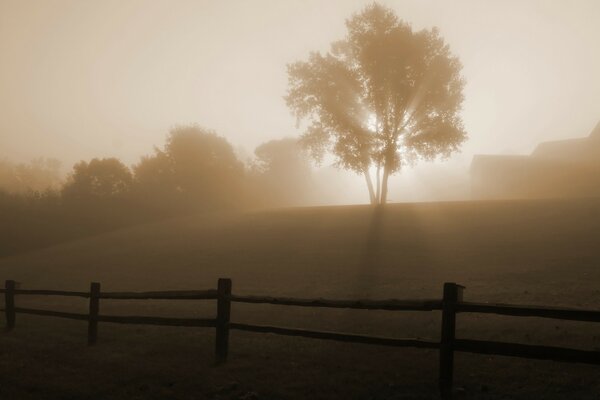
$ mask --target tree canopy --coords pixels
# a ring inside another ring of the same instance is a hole
[[[16,164],[6,160],[0,160],[0,191],[4,191],[12,193],[42,192],[58,188],[61,184],[60,163],[58,160],[50,158],[37,158],[28,163],[22,163]]]
[[[299,121],[306,120],[308,126],[300,141],[318,162],[328,153],[332,154],[338,167],[364,174],[372,203],[386,203],[389,176],[418,159],[432,160],[439,156],[443,158],[458,150],[466,136],[460,114],[463,97],[464,81],[460,74],[462,66],[457,57],[453,56],[437,29],[414,31],[388,8],[374,3],[346,21],[347,33],[346,38],[331,45],[330,51],[325,54],[313,52],[306,61],[299,61],[288,65],[289,88],[285,101]],[[376,183],[370,178],[375,171]]]
[[[155,149],[155,154],[143,158],[134,168],[137,187],[141,194],[161,208],[183,207],[185,209],[220,208],[232,205],[239,201],[242,180],[244,172],[243,165],[237,158],[230,143],[224,138],[219,136],[214,132],[195,125],[177,127],[171,130],[163,150]]]
[[[262,143],[255,150],[256,161],[254,173],[258,173],[258,186],[263,193],[264,203],[268,205],[296,205],[305,203],[311,196],[311,192],[314,191],[310,161],[296,138],[283,138]]]
[[[131,188],[133,178],[130,169],[119,160],[115,158],[108,158],[100,159],[94,158],[90,162],[82,161],[74,165],[72,174],[63,189],[63,193],[66,198],[74,200],[97,200],[121,198],[128,194]]]

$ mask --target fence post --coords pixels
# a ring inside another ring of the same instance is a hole
[[[455,283],[444,283],[443,292],[442,319],[442,323],[439,360],[440,364],[439,369],[439,382],[441,397],[443,400],[452,399],[453,375],[454,349],[456,318],[456,303],[462,301],[462,294],[464,287],[460,286]]]
[[[99,310],[100,290],[101,286],[100,283],[92,282],[90,286],[89,312],[88,325],[88,345],[90,346],[95,344],[97,340],[97,336],[98,320]]]
[[[13,330],[15,326],[15,301],[14,301],[16,282],[13,280],[5,280],[5,306],[6,326],[6,330],[9,331]]]
[[[227,279],[219,278],[218,283],[217,312],[216,325],[216,363],[220,364],[226,361],[227,359],[229,343],[229,326],[230,318],[231,300],[230,300],[232,285],[231,279]]]

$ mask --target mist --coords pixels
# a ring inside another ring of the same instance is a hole
[[[385,399],[597,399],[600,392],[600,267],[600,1],[529,0],[285,0],[100,0],[0,0],[0,283],[0,348],[0,399],[186,399],[226,400]]]
[[[5,0],[0,6],[0,159],[23,163],[39,157],[60,159],[65,176],[76,162],[97,157],[117,157],[130,166],[163,142],[166,134],[175,125],[197,123],[215,131],[250,154],[261,143],[282,137],[298,137],[302,132],[282,100],[287,88],[286,64],[306,57],[310,51],[324,51],[344,34],[344,18],[370,2],[354,1],[310,2],[236,2],[105,2],[49,1],[41,3]],[[427,1],[384,2],[416,29],[437,26],[452,50],[461,59],[466,87],[462,115],[469,138],[458,154],[436,172],[434,180],[450,179],[444,173],[465,179],[474,154],[528,154],[542,141],[586,136],[600,119],[600,55],[594,42],[600,33],[597,21],[600,9],[596,1],[582,1],[572,4],[545,1],[495,2],[460,1],[449,4]],[[437,169],[423,163],[404,169],[389,186],[393,201],[433,200],[457,195],[432,195],[430,189],[404,184]],[[368,201],[361,180],[350,175],[342,178],[356,185],[334,201],[341,204]]]

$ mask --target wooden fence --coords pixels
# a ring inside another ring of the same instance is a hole
[[[215,354],[217,363],[224,363],[228,357],[229,330],[235,330],[314,338],[347,342],[373,344],[387,346],[428,348],[439,349],[439,386],[442,399],[452,399],[454,351],[593,364],[600,365],[600,351],[588,351],[557,347],[455,338],[456,317],[457,313],[488,313],[513,316],[535,317],[594,322],[600,322],[600,311],[552,307],[465,302],[462,297],[464,287],[453,283],[444,283],[443,296],[440,300],[346,300],[304,299],[258,296],[241,296],[232,294],[232,281],[228,279],[218,279],[217,290],[136,292],[101,292],[100,283],[91,283],[89,292],[20,289],[14,280],[6,280],[5,289],[0,289],[5,295],[6,330],[14,330],[17,313],[67,318],[88,321],[88,345],[96,344],[98,322],[195,327],[211,327],[216,329]],[[230,321],[231,302],[271,304],[289,306],[339,308],[400,311],[442,311],[440,341],[382,337],[237,323]],[[217,300],[216,318],[177,318],[134,316],[118,316],[100,315],[100,299],[122,299]],[[89,299],[89,313],[85,314],[16,307],[15,295],[75,296]]]

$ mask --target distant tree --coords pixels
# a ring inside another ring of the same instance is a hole
[[[170,132],[163,150],[155,149],[155,154],[144,158],[134,168],[136,184],[140,193],[149,196],[148,200],[163,208],[208,209],[226,207],[238,202],[244,170],[242,163],[238,160],[229,142],[212,131],[194,125],[177,127]]]
[[[89,235],[140,222],[147,219],[131,201],[132,174],[128,167],[115,158],[106,158],[76,163],[61,191],[52,189],[10,193],[0,190],[0,244],[0,255],[7,254]],[[47,179],[40,179],[39,182],[47,182]]]
[[[57,189],[61,183],[60,164],[58,160],[50,158],[37,158],[28,163],[21,163],[17,164],[4,160],[0,160],[0,190],[12,193],[43,192],[49,190]]]
[[[460,75],[461,63],[452,53],[436,29],[413,31],[408,24],[398,19],[392,10],[374,3],[346,21],[347,35],[345,39],[332,44],[330,52],[324,55],[317,52],[311,53],[309,59],[288,65],[289,89],[285,101],[299,121],[307,120],[309,125],[302,138],[302,143],[319,162],[326,153],[334,154],[336,166],[364,175],[372,204],[386,202],[389,176],[418,159],[432,160],[439,156],[445,158],[458,149],[466,137],[460,114],[464,82]],[[372,171],[376,173],[375,189],[371,175]]]
[[[258,175],[260,189],[266,194],[265,198],[270,205],[282,205],[301,204],[309,198],[311,189],[311,166],[303,149],[295,138],[285,138],[277,140],[273,140],[263,143],[255,149],[256,163],[256,171]]]
[[[90,162],[82,161],[74,165],[72,174],[64,186],[62,192],[64,197],[69,200],[76,200],[87,201],[113,199],[123,198],[127,196],[131,190],[132,180],[132,174],[128,167],[116,158],[108,158],[100,159],[94,158]]]
[[[155,149],[155,154],[143,157],[138,164],[134,165],[133,169],[134,173],[134,190],[136,199],[139,203],[152,208],[154,212],[162,212],[178,207],[180,202],[181,193],[174,178],[174,173],[170,161],[165,153],[159,149]]]

